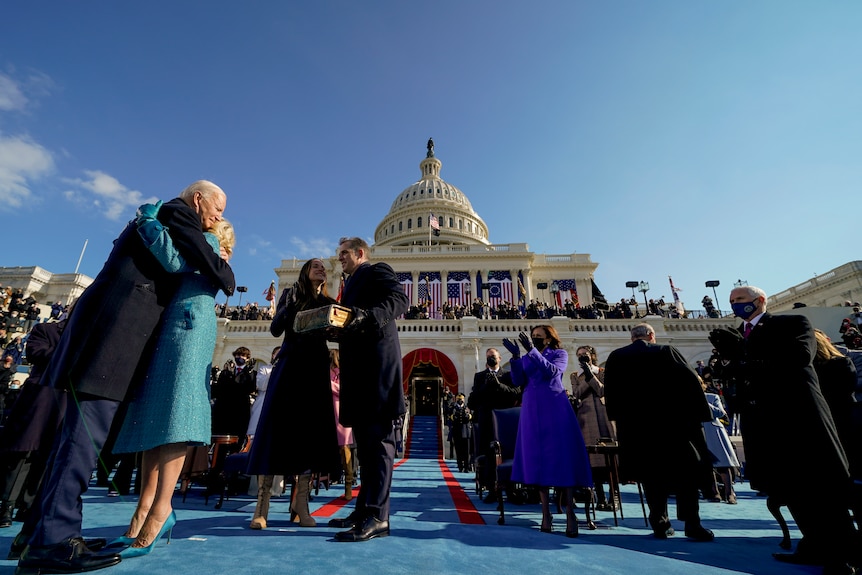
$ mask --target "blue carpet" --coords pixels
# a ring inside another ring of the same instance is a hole
[[[665,542],[654,539],[644,523],[636,488],[622,486],[624,517],[616,527],[611,513],[598,513],[598,531],[587,531],[582,520],[580,538],[566,539],[564,516],[555,516],[555,533],[547,534],[539,532],[540,512],[538,505],[507,505],[507,525],[498,526],[496,506],[480,502],[474,491],[472,474],[459,473],[454,461],[443,459],[436,419],[414,418],[404,458],[397,462],[392,493],[391,536],[364,543],[338,543],[332,538],[336,530],[325,525],[341,491],[338,485],[318,493],[311,505],[320,526],[304,529],[289,523],[287,498],[273,498],[268,530],[254,531],[247,529],[256,502],[249,496],[232,497],[217,511],[212,498],[205,506],[202,488],[192,488],[185,503],[177,496],[174,502],[179,520],[169,546],[162,541],[150,555],[121,562],[110,573],[170,575],[181,573],[231,574],[298,573],[449,575],[517,573],[662,574],[819,574],[820,568],[779,564],[770,555],[779,550],[780,530],[764,504],[745,484],[737,484],[739,504],[701,503],[703,524],[716,532],[716,542],[703,544],[685,540],[680,522],[673,523],[680,533]],[[107,498],[105,489],[92,487],[85,497],[85,537],[113,537],[122,534],[135,507],[135,497]],[[20,525],[16,523],[13,528],[0,530],[0,546],[3,556]],[[12,575],[16,563],[0,560],[0,575]],[[353,508],[350,502],[332,516],[344,516]],[[800,537],[791,521],[794,542]],[[582,507],[577,513],[584,520]]]

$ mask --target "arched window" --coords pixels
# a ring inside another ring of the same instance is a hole
[[[454,226],[454,219],[455,218],[451,217],[449,219],[448,227],[453,228]]]
[[[412,229],[412,218],[409,218],[407,221],[407,228],[408,230]]]
[[[401,221],[399,221],[398,226],[398,230],[399,232],[403,231],[403,222]]]
[[[422,226],[422,217],[418,217],[417,220],[417,228],[421,228]]]
[[[394,234],[395,230],[395,226],[393,223],[391,226],[391,231],[390,233]]]

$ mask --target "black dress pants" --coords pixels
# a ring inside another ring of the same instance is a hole
[[[372,516],[382,521],[388,521],[390,510],[390,495],[396,450],[394,421],[390,420],[377,423],[354,425],[353,430],[360,461],[360,472],[361,486],[357,500],[355,513],[361,518]]]

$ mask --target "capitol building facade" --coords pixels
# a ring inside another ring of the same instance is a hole
[[[440,178],[442,163],[434,154],[433,142],[429,140],[427,156],[419,163],[421,178],[399,193],[376,228],[369,260],[391,264],[415,310],[430,302],[421,318],[397,320],[403,359],[405,390],[413,405],[435,403],[443,389],[470,394],[474,373],[484,368],[486,348],[500,348],[505,362],[508,358],[501,341],[542,322],[552,324],[561,336],[564,347],[572,357],[578,346],[588,344],[596,348],[602,364],[612,350],[630,343],[630,328],[644,320],[655,328],[658,342],[675,345],[693,365],[697,359],[708,360],[712,350],[706,335],[715,327],[736,324],[732,319],[675,319],[652,315],[639,319],[574,319],[561,315],[545,319],[496,319],[487,311],[502,304],[523,305],[535,299],[563,309],[567,301],[585,306],[593,303],[593,275],[598,266],[587,253],[541,254],[531,252],[527,243],[492,244],[489,228],[460,189]],[[237,346],[247,346],[259,360],[267,361],[272,349],[282,341],[269,335],[269,321],[232,321],[220,319],[218,343],[214,355],[214,365],[222,365]],[[304,260],[284,260],[276,272],[280,290],[295,283]],[[468,313],[457,318],[445,313],[444,304],[469,307],[477,297],[487,304],[480,318]],[[337,294],[342,270],[335,254],[327,260],[330,294]]]
[[[502,304],[522,308],[533,300],[561,308],[570,305],[588,306],[593,303],[593,276],[598,266],[587,253],[541,254],[531,252],[527,243],[493,244],[489,228],[460,189],[440,178],[442,163],[435,155],[431,139],[426,156],[419,164],[421,178],[397,194],[374,232],[370,261],[384,261],[392,266],[414,310],[424,310],[397,320],[403,359],[405,392],[413,404],[437,405],[443,389],[470,394],[474,373],[483,369],[487,347],[501,348],[504,361],[509,360],[501,341],[542,322],[554,325],[571,357],[580,345],[593,345],[602,364],[611,351],[630,343],[630,329],[640,321],[653,325],[658,343],[675,345],[693,366],[697,360],[707,361],[711,353],[708,331],[720,326],[736,326],[734,318],[677,318],[655,315],[634,319],[574,319],[561,314],[547,319],[510,319],[490,312]],[[851,309],[844,305],[862,300],[862,261],[853,261],[769,297],[769,310],[774,313],[802,313],[835,341],[841,340],[838,328]],[[37,300],[46,319],[54,302],[73,302],[93,280],[82,274],[54,274],[37,266],[25,267],[0,267],[0,285],[20,289]],[[269,333],[269,321],[219,319],[213,365],[222,366],[238,346],[247,346],[258,361],[269,361],[271,350],[282,342]],[[276,271],[280,290],[295,283],[304,261],[285,259]],[[326,260],[330,294],[338,293],[342,270],[335,254]],[[472,304],[478,297],[485,305],[477,317],[470,314]],[[455,315],[446,311],[446,307],[466,307],[467,313]]]

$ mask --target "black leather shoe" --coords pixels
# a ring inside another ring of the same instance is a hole
[[[351,529],[357,527],[361,523],[360,519],[354,516],[354,514],[351,514],[344,518],[334,518],[329,521],[328,524],[329,527],[345,529]]]
[[[357,526],[347,531],[337,533],[335,536],[336,541],[351,542],[366,541],[378,537],[384,537],[390,535],[389,525],[389,521],[380,520],[374,517],[368,517],[361,526]]]
[[[653,536],[658,539],[665,540],[675,535],[675,531],[672,527],[668,527],[662,531],[661,529],[653,531]]]
[[[698,526],[685,529],[685,536],[692,541],[701,542],[712,542],[714,539],[714,532],[699,525]]]
[[[19,560],[21,555],[26,548],[29,536],[22,531],[17,534],[10,546],[10,549],[7,556],[7,560]],[[84,543],[90,551],[96,552],[106,547],[107,543],[107,540],[103,538],[94,538],[92,539],[84,539]]]
[[[89,549],[82,538],[75,538],[56,545],[40,547],[29,546],[22,554],[15,572],[16,575],[38,575],[44,573],[77,573],[91,571],[113,566],[119,563],[121,559],[119,555],[115,553],[96,554]]]

